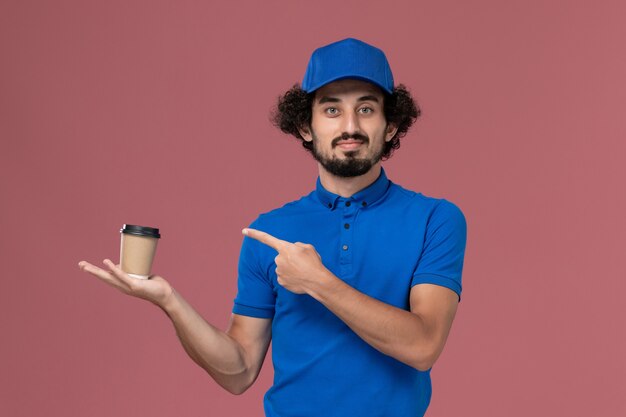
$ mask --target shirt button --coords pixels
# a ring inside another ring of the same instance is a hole
[[[331,208],[332,208],[332,203],[328,203],[328,207]]]
[[[342,249],[345,251],[348,250],[348,245],[343,245]]]
[[[348,207],[350,207],[351,203],[350,201],[346,201],[345,205]]]
[[[347,222],[345,225],[344,223],[344,228],[347,229],[351,228],[350,227],[350,226]]]
[[[364,207],[368,204],[364,201],[362,203],[363,208]]]

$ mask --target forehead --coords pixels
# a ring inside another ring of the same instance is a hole
[[[341,99],[347,99],[351,97],[356,98],[366,96],[376,96],[381,102],[384,96],[381,89],[373,84],[364,81],[353,79],[343,79],[328,84],[315,91],[315,102],[316,102],[325,97],[329,97]]]

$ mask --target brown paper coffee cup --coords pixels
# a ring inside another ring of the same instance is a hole
[[[140,279],[145,279],[149,278],[159,238],[160,238],[159,229],[150,227],[131,225],[125,223],[121,230],[120,261],[121,269],[126,272],[132,277]]]

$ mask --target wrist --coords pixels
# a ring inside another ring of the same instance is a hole
[[[342,281],[338,278],[330,271],[326,268],[311,285],[309,289],[308,294],[316,300],[321,301],[325,296],[329,292],[335,291],[337,287]]]
[[[168,316],[172,317],[179,308],[181,304],[180,301],[180,297],[178,293],[172,288],[170,288],[170,292],[160,302],[156,303]]]

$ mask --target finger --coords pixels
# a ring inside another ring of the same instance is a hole
[[[291,243],[277,238],[265,232],[254,229],[246,228],[242,230],[243,234],[247,236],[257,240],[273,248],[279,252],[283,248]]]
[[[121,289],[126,287],[115,275],[109,272],[89,263],[85,261],[81,261],[78,265],[80,269],[93,275],[108,284]]]
[[[106,259],[102,262],[109,267],[111,273],[117,278],[124,283],[130,288],[135,281],[125,272],[121,269],[120,265],[115,265],[110,259]]]

